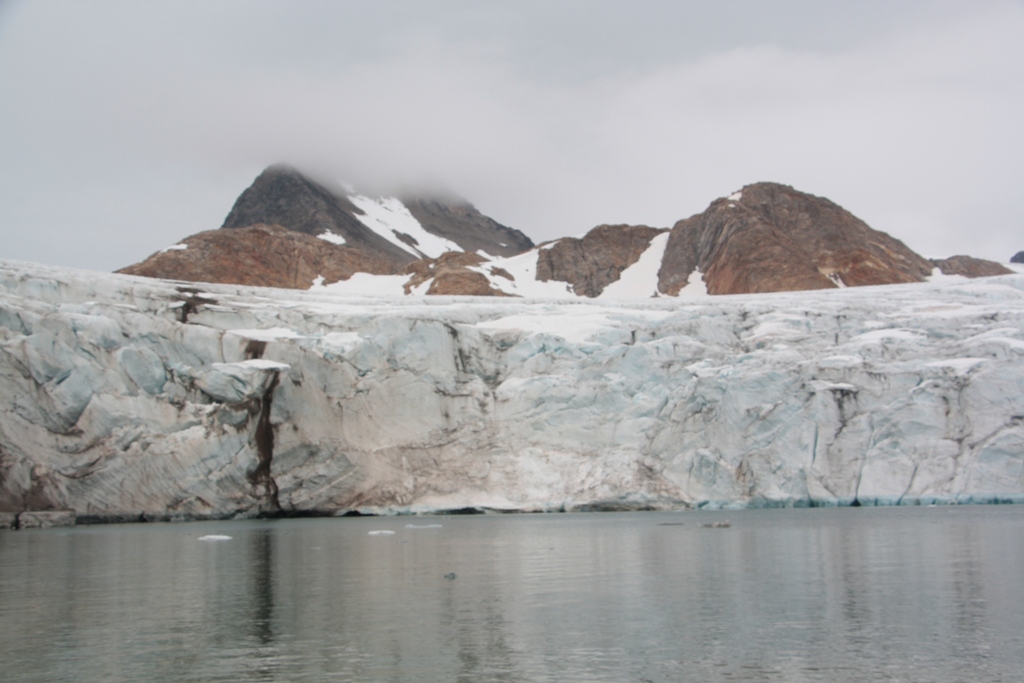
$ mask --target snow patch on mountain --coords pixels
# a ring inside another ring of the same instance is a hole
[[[703,274],[698,266],[689,275],[687,279],[687,284],[680,290],[676,296],[679,299],[690,300],[707,298],[709,296],[706,284],[703,279]]]
[[[540,281],[536,280],[538,250],[531,250],[515,256],[495,259],[477,266],[470,266],[469,270],[483,274],[494,289],[513,295],[526,298],[551,299],[579,299],[567,283],[558,281]],[[505,276],[503,272],[508,274],[511,278]]]
[[[314,283],[310,290],[317,291],[326,291],[336,294],[375,297],[390,297],[403,296],[405,292],[404,287],[409,279],[409,275],[375,275],[367,273],[355,273],[350,278],[325,285],[322,281]]]
[[[355,213],[357,219],[380,236],[418,258],[426,257],[436,258],[446,251],[462,251],[459,245],[451,241],[429,233],[409,211],[399,199],[392,197],[373,198],[356,194],[347,197],[362,213]],[[412,244],[408,243],[411,237]]]
[[[631,299],[658,296],[658,274],[670,234],[666,232],[654,237],[648,247],[636,262],[621,273],[618,280],[607,285],[598,298],[603,299]]]
[[[940,268],[936,267],[932,269],[931,275],[927,276],[925,279],[930,282],[947,282],[966,281],[970,279],[965,276],[956,274],[949,275],[944,274]]]
[[[344,237],[332,232],[326,231],[316,236],[317,237],[330,243],[341,246],[346,244],[346,241]]]

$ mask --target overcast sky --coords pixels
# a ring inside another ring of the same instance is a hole
[[[748,183],[771,180],[829,198],[928,257],[963,253],[1005,261],[1024,244],[1024,0],[775,0],[515,0],[190,1],[0,0],[0,257],[112,271],[196,232],[219,227],[234,201],[266,165],[282,161],[361,184],[437,183],[449,187],[495,219],[538,240],[583,233],[600,222],[669,226]]]

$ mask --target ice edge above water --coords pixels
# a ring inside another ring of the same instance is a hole
[[[536,511],[1024,502],[1024,275],[894,286],[682,300],[501,300],[467,297],[368,298],[331,293],[172,282],[0,261],[0,437],[7,475],[0,485],[0,511],[19,506],[29,492],[51,507],[73,509],[85,520],[216,518],[240,516],[363,513],[414,514],[441,511]]]

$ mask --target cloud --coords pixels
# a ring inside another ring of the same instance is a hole
[[[953,9],[912,21],[905,15],[875,36],[837,26],[823,32],[836,44],[802,34],[822,25],[822,11],[795,0],[805,10],[793,36],[792,21],[778,21],[780,40],[753,30],[768,21],[760,3],[733,2],[752,14],[736,21],[737,40],[724,33],[700,50],[639,47],[646,37],[627,33],[638,26],[590,15],[586,37],[575,38],[570,30],[583,9],[574,2],[549,11],[550,25],[529,34],[533,6],[515,22],[505,9],[490,15],[474,3],[437,21],[416,4],[389,28],[384,14],[345,15],[346,5],[308,3],[291,15],[270,4],[244,15],[237,31],[223,32],[238,8],[225,2],[202,22],[179,12],[170,23],[148,24],[144,9],[125,10],[114,47],[82,38],[62,17],[49,40],[80,52],[56,57],[26,43],[7,51],[39,58],[36,80],[15,79],[0,68],[0,84],[30,104],[0,110],[0,120],[18,131],[18,142],[0,137],[0,145],[43,169],[43,159],[60,160],[67,173],[89,170],[93,217],[120,194],[126,206],[104,215],[119,226],[154,216],[145,253],[124,254],[120,266],[193,231],[215,227],[246,184],[265,165],[282,160],[372,186],[436,181],[460,192],[488,214],[541,240],[581,232],[603,221],[669,225],[749,182],[773,180],[830,198],[920,251],[940,256],[962,251],[1003,260],[1016,250],[1024,200],[1017,189],[1024,174],[1024,97],[1014,85],[1024,81],[1024,7],[1015,2],[944,3]],[[701,29],[681,25],[671,3],[660,3],[649,41],[660,45],[676,31],[683,42]],[[96,19],[88,10],[77,10],[84,25]],[[552,60],[552,74],[543,76],[544,60]]]

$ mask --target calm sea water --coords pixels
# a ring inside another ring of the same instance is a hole
[[[361,518],[104,526],[0,533],[0,678],[4,681],[392,681],[396,682],[575,681],[1024,681],[1024,506],[779,510],[720,512]],[[705,528],[703,524],[726,519],[730,528]],[[230,540],[198,540],[207,535],[230,536]]]

